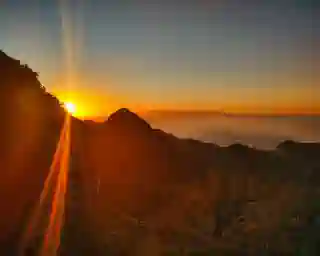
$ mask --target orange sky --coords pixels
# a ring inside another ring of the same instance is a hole
[[[308,4],[299,6],[286,0],[282,6],[278,0],[259,1],[255,4],[239,4],[234,1],[223,1],[213,8],[209,8],[198,1],[193,1],[183,4],[178,0],[162,1],[152,6],[142,1],[129,1],[121,2],[92,0],[75,2],[67,1],[20,1],[5,1],[0,8],[0,47],[9,55],[28,65],[39,74],[39,78],[46,88],[62,101],[71,101],[76,107],[76,116],[87,118],[107,115],[121,107],[126,107],[138,112],[158,109],[163,110],[208,110],[238,113],[261,113],[265,114],[284,113],[294,114],[320,113],[319,33],[314,30],[320,24],[314,9]]]
[[[251,114],[320,114],[320,105],[315,94],[309,94],[303,95],[308,91],[297,88],[294,90],[284,90],[275,95],[271,89],[260,89],[257,93],[264,97],[257,96],[249,90],[228,92],[223,98],[223,93],[213,92],[212,97],[212,102],[200,102],[192,100],[192,92],[185,95],[189,100],[185,102],[181,101],[177,103],[173,101],[169,101],[164,104],[160,102],[146,102],[140,103],[136,101],[135,95],[126,98],[122,95],[108,94],[106,90],[82,89],[75,88],[68,91],[56,90],[51,91],[63,102],[72,102],[76,107],[76,111],[74,115],[81,118],[93,118],[106,116],[111,113],[122,107],[127,107],[137,112],[143,112],[151,110],[202,110],[223,111],[228,113]],[[242,99],[247,98],[247,100]]]

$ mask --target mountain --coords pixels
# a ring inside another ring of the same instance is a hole
[[[127,109],[119,109],[104,122],[83,121],[71,118],[71,152],[66,213],[61,248],[61,255],[165,255],[169,254],[234,255],[281,255],[305,253],[309,255],[317,255],[319,251],[320,208],[319,204],[320,170],[320,143],[304,143],[285,141],[272,151],[265,151],[239,144],[224,147],[190,139],[179,139],[175,136],[153,128],[139,116]],[[39,82],[36,74],[30,68],[0,51],[0,116],[2,120],[0,128],[0,167],[2,175],[0,181],[0,197],[2,204],[0,216],[0,255],[14,255],[32,210],[37,203],[52,162],[66,114],[57,99],[50,95]]]
[[[0,255],[12,255],[12,251],[15,249],[19,234],[27,218],[27,214],[38,199],[43,186],[44,180],[47,176],[56,147],[60,131],[64,117],[64,113],[57,99],[50,95],[40,83],[37,78],[37,74],[26,65],[21,64],[19,61],[8,56],[0,50],[0,116],[1,120],[0,131],[0,168],[1,172],[0,187],[0,198],[2,205],[1,209],[0,228]]]

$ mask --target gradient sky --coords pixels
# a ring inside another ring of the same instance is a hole
[[[160,109],[221,110],[236,112],[320,112],[320,53],[320,6],[313,1],[286,0],[250,1],[171,0],[155,1],[138,0],[134,1],[82,0],[74,1],[60,0],[0,0],[0,47],[10,55],[26,63],[39,73],[41,82],[62,100],[73,101],[77,107],[79,115],[94,116],[104,115],[121,106],[132,108],[136,110]]]

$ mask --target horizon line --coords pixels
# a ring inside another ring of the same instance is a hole
[[[194,110],[184,109],[180,110],[170,109],[156,109],[140,111],[135,111],[129,108],[130,111],[134,112],[143,117],[154,114],[154,115],[158,114],[179,116],[180,115],[212,115],[219,116],[252,117],[320,117],[320,112],[292,112],[288,113],[284,112],[273,112],[275,113],[269,112],[231,112],[215,110]],[[82,116],[75,117],[82,120],[105,121],[113,112],[109,112],[111,113],[104,115],[86,116]]]

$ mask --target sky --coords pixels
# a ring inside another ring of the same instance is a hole
[[[97,0],[0,0],[0,49],[27,64],[34,70],[38,72],[40,81],[62,101],[71,101],[76,105],[78,116],[104,116],[120,107],[127,107],[137,111],[160,109],[169,110],[207,110],[248,113],[320,113],[320,53],[320,5],[312,0],[270,0],[266,1],[206,0],[164,1],[151,0],[119,1]]]

